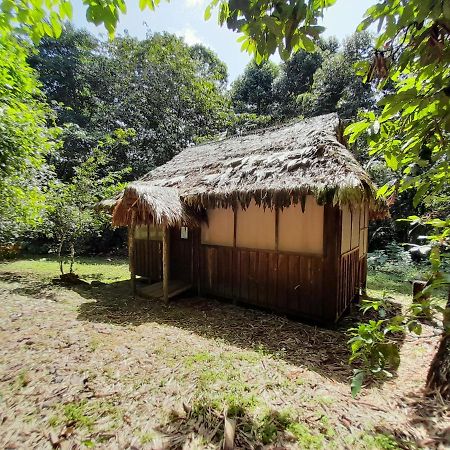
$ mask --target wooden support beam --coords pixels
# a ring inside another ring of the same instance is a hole
[[[136,292],[136,278],[135,243],[135,217],[136,213],[135,210],[132,210],[131,217],[131,221],[130,225],[128,229],[128,236],[129,258],[129,268],[131,276],[132,291],[134,296]]]
[[[278,252],[279,246],[279,209],[277,206],[275,209],[275,251]]]
[[[169,260],[170,256],[169,249],[169,239],[170,235],[169,233],[169,229],[166,225],[163,229],[163,287],[163,299],[167,304],[169,297],[169,266],[170,262]]]

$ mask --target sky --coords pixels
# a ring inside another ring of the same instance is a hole
[[[121,16],[117,31],[119,35],[125,32],[132,36],[144,39],[148,31],[153,32],[166,31],[181,36],[189,46],[200,42],[212,49],[227,64],[230,83],[243,72],[245,67],[251,58],[249,54],[240,51],[241,44],[235,42],[239,35],[227,29],[218,25],[214,15],[208,21],[204,21],[204,9],[210,0],[172,0],[170,4],[163,0],[155,11],[146,10],[140,11],[137,0],[129,0],[126,2],[128,10],[126,15]],[[334,36],[341,40],[354,32],[368,7],[373,4],[375,0],[337,0],[336,4],[325,11],[323,20],[319,24],[326,27],[325,37]],[[85,15],[85,8],[82,4],[82,0],[74,0],[74,14],[73,21],[76,26],[86,28],[98,36],[106,39],[107,34],[102,26],[98,27],[87,22]],[[274,59],[279,62],[279,57]]]

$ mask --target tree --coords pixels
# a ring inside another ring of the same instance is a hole
[[[342,51],[333,53],[327,52],[323,55],[323,61],[320,67],[314,73],[310,91],[298,96],[299,109],[301,113],[308,117],[337,111],[343,119],[355,118],[359,109],[373,109],[375,102],[371,86],[363,83],[360,77],[356,75],[353,66],[356,62],[366,60],[372,46],[372,37],[367,33],[356,33],[344,41]]]
[[[50,164],[54,166],[57,177],[63,181],[69,181],[74,174],[73,168],[84,161],[88,149],[92,148],[104,134],[104,130],[93,130],[89,125],[96,110],[98,94],[94,92],[88,81],[89,75],[89,63],[94,53],[100,51],[100,42],[86,31],[76,29],[69,24],[65,24],[64,29],[59,38],[43,37],[28,59],[29,63],[38,72],[43,92],[51,103],[57,125],[61,127],[61,139],[62,145],[47,157]]]
[[[278,66],[269,60],[258,65],[254,60],[247,65],[243,75],[237,78],[232,87],[231,96],[234,107],[236,112],[241,113],[245,112],[250,113],[255,113],[259,115],[270,114],[271,110],[270,106],[273,100],[273,92],[272,87],[275,79],[279,72]]]
[[[47,209],[41,229],[44,234],[55,241],[61,275],[64,279],[64,249],[69,250],[69,274],[73,275],[73,268],[77,247],[83,240],[87,234],[100,230],[105,223],[109,223],[110,219],[99,212],[94,211],[94,205],[101,200],[116,195],[124,186],[121,181],[127,169],[114,172],[110,172],[108,166],[108,156],[109,150],[120,142],[126,145],[127,139],[131,133],[126,131],[118,131],[112,136],[106,136],[104,140],[91,150],[89,155],[84,162],[74,169],[75,174],[69,183],[54,179],[47,197]]]
[[[228,79],[228,70],[226,64],[218,58],[218,56],[210,49],[201,44],[195,44],[189,48],[191,57],[198,62],[198,67],[197,72],[200,77],[215,81],[221,89],[225,89]]]
[[[450,53],[449,39],[450,29],[450,1],[420,1],[398,2],[386,0],[384,2],[369,9],[359,29],[365,28],[375,22],[387,24],[377,40],[372,63],[361,66],[361,73],[366,76],[367,81],[379,80],[378,87],[382,90],[388,82],[394,87],[379,101],[380,113],[373,112],[363,115],[362,120],[350,126],[346,132],[352,141],[367,132],[371,155],[383,155],[387,165],[395,174],[394,180],[380,188],[380,194],[393,195],[410,190],[414,191],[413,205],[432,206],[435,196],[449,203],[448,186],[450,171],[448,163],[450,123],[448,79],[450,75],[449,59]],[[434,248],[431,253],[433,274],[424,293],[430,293],[435,287],[450,285],[450,275],[443,271],[441,250],[450,247],[450,217],[447,209],[430,209],[424,218],[411,216],[410,220],[421,221],[436,230],[428,237]],[[450,398],[450,298],[443,313],[444,317],[442,339],[428,376],[427,385],[430,390],[438,390],[444,398]]]
[[[62,32],[58,39],[44,36],[36,47],[37,51],[32,53],[28,60],[31,66],[38,72],[43,91],[52,102],[54,106],[58,125],[69,123],[74,123],[82,127],[86,126],[90,119],[94,105],[90,89],[85,80],[85,64],[92,57],[92,53],[99,50],[99,41],[87,31],[75,29],[70,23],[66,23]]]
[[[51,112],[44,100],[35,72],[27,64],[27,47],[15,39],[0,39],[0,195],[2,199],[0,203],[0,242],[13,240],[24,226],[30,226],[38,221],[43,204],[44,195],[43,186],[45,156],[54,147],[57,129],[47,128],[46,124]]]
[[[300,113],[296,98],[300,95],[308,92],[311,87],[314,75],[321,65],[323,61],[323,56],[321,51],[307,52],[303,50],[299,50],[287,61],[281,65],[281,73],[274,81],[273,89],[275,103],[274,107],[277,116],[286,117],[293,117]]]
[[[132,167],[134,178],[142,175],[155,166],[167,161],[182,148],[197,140],[221,131],[229,122],[232,111],[223,90],[227,75],[224,63],[210,50],[200,45],[189,47],[181,39],[169,34],[159,34],[149,35],[142,41],[126,36],[104,43],[97,42],[89,33],[68,27],[63,30],[60,39],[44,38],[38,47],[39,53],[31,59],[32,64],[40,70],[45,91],[51,101],[59,102],[55,105],[58,123],[64,125],[63,134],[64,145],[51,159],[61,180],[69,181],[74,174],[73,169],[87,157],[86,153],[106,133],[112,133],[119,128],[136,130],[129,146],[116,145],[110,160],[111,170],[119,170],[125,163]]]

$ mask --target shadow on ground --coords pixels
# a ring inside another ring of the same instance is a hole
[[[45,282],[36,279],[23,277],[22,275],[16,273],[10,272],[0,272],[0,281],[4,281],[9,283],[13,283],[17,284],[17,286],[7,291],[11,293],[23,296],[39,296],[40,298],[44,298],[55,301],[57,296],[55,292],[51,288],[53,287]]]
[[[211,299],[188,297],[173,299],[168,305],[156,300],[133,299],[130,293],[130,285],[129,280],[96,287],[72,286],[82,297],[93,301],[80,304],[78,318],[86,321],[117,324],[127,326],[132,325],[136,326],[147,323],[155,323],[177,327],[210,339],[219,339],[243,349],[256,350],[272,354],[292,364],[306,367],[326,377],[341,382],[347,382],[352,373],[348,363],[349,354],[347,343],[349,337],[345,330],[358,322],[358,314],[354,312],[343,320],[337,329],[329,329],[313,326],[265,312]],[[393,311],[398,310],[399,305],[393,304]]]
[[[410,446],[400,448],[434,448],[439,449],[450,448],[450,428],[445,426],[448,422],[448,418],[450,403],[444,400],[438,395],[427,396],[419,392],[412,392],[404,398],[405,404],[409,407],[410,411],[409,419],[406,427],[398,428],[386,426],[380,427],[376,427],[376,432],[394,436],[399,445],[410,444]]]

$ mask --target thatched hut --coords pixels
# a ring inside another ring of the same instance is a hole
[[[360,287],[365,285],[368,223],[370,211],[378,210],[373,186],[367,174],[344,145],[340,123],[336,114],[330,114],[187,148],[167,163],[153,170],[141,179],[129,185],[117,201],[113,213],[113,225],[130,227],[130,264],[133,281],[137,275],[144,278],[151,284],[141,293],[166,299],[186,288],[196,288],[201,295],[212,295],[318,321],[335,322],[358,295]]]

